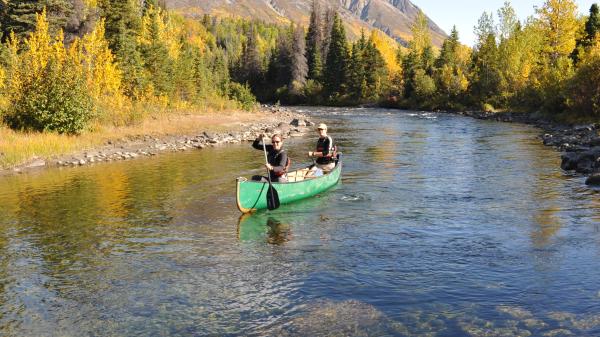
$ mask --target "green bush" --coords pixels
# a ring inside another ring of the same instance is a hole
[[[247,84],[243,85],[236,82],[231,82],[229,86],[229,97],[234,100],[237,101],[244,110],[252,110],[255,106],[257,102],[255,97],[252,93],[250,88]]]
[[[32,131],[52,131],[60,133],[76,134],[81,132],[93,115],[93,101],[87,92],[85,80],[81,74],[74,69],[59,67],[53,62],[49,62],[40,75],[27,77],[17,94],[9,98],[9,105],[3,119],[8,126],[14,129]]]
[[[600,116],[600,56],[596,56],[582,65],[577,71],[575,75],[569,82],[567,92],[568,97],[567,104],[571,112],[577,115],[584,116],[591,116],[596,117]]]
[[[414,85],[415,95],[418,101],[423,102],[430,100],[436,92],[436,88],[435,81],[421,69],[415,71],[414,81]]]

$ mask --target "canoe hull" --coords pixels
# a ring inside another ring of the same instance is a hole
[[[314,178],[296,182],[278,183],[271,183],[277,191],[281,205],[311,197],[328,189],[337,184],[341,176],[342,166],[341,158],[338,158],[337,166],[329,174]],[[244,178],[238,178],[236,194],[237,198],[237,207],[243,213],[248,213],[267,208],[266,194],[268,189],[268,183],[264,182],[249,181]]]

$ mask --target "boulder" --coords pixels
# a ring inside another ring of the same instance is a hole
[[[300,120],[296,118],[295,119],[294,118],[290,124],[291,125],[297,127],[304,127],[306,126],[306,122],[304,120]]]
[[[592,173],[594,170],[595,165],[595,161],[592,157],[585,155],[580,157],[580,158],[577,162],[576,171],[582,173]]]
[[[585,182],[586,185],[596,186],[600,186],[600,173],[595,173],[587,178]]]
[[[576,169],[578,160],[579,160],[580,154],[575,152],[568,152],[561,155],[562,162],[561,163],[561,167],[562,169],[567,171]]]

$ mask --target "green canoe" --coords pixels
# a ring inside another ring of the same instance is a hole
[[[336,167],[329,173],[325,175],[317,177],[305,177],[307,169],[298,170],[288,173],[288,178],[289,182],[283,183],[272,183],[273,187],[278,193],[280,204],[286,204],[313,196],[330,188],[338,182],[341,176],[342,166],[341,154],[337,154]],[[266,194],[268,189],[268,183],[264,182],[249,181],[248,179],[241,177],[237,179],[237,189],[236,196],[238,209],[243,213],[248,213],[267,208]]]

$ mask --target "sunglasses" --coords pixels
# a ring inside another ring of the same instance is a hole
[[[322,131],[326,129],[318,128],[317,130]]]

